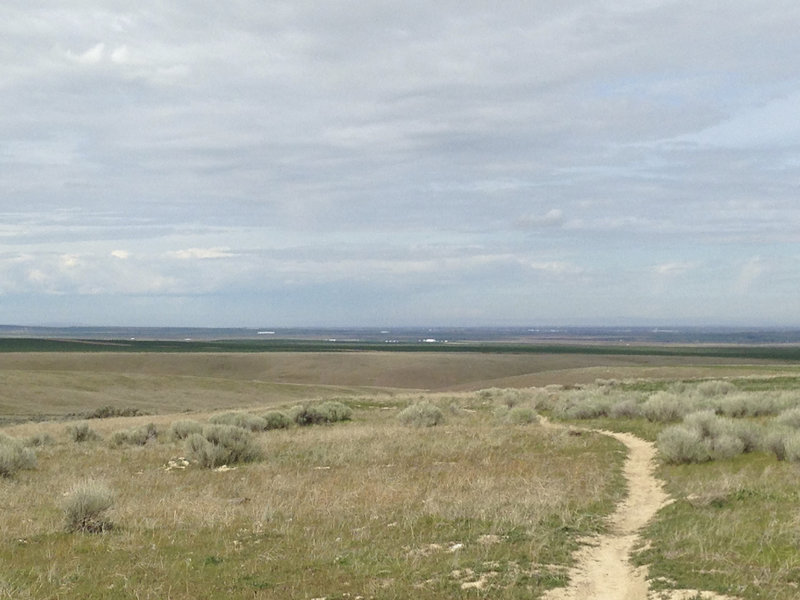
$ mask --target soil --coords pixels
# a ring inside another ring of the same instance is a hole
[[[625,444],[629,453],[624,468],[628,489],[628,495],[611,516],[609,533],[583,540],[584,544],[575,556],[576,564],[569,572],[569,587],[550,590],[543,596],[543,600],[682,600],[699,596],[706,600],[737,600],[732,598],[712,593],[692,590],[650,591],[647,580],[647,566],[634,567],[629,560],[632,551],[639,541],[639,531],[659,510],[670,502],[661,482],[654,476],[654,459],[656,452],[654,445],[631,434],[601,431]]]

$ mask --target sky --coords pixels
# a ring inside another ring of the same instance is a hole
[[[545,0],[513,1],[246,0],[177,2],[98,0],[4,0],[0,6],[0,324],[251,327],[287,326],[714,325],[799,326],[800,320],[800,4],[795,0]]]

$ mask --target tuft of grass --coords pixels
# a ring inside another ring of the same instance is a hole
[[[97,432],[90,428],[89,424],[85,422],[69,425],[66,428],[67,436],[74,442],[81,442],[96,441],[101,439],[101,437]]]
[[[429,402],[423,401],[411,405],[401,411],[398,415],[399,420],[404,424],[417,427],[431,427],[444,423],[444,414],[439,407]]]
[[[107,518],[107,511],[114,505],[114,494],[106,484],[92,480],[88,480],[72,487],[62,503],[67,531],[76,532],[99,533],[110,529],[114,526]]]
[[[212,468],[242,462],[251,462],[262,458],[263,451],[249,431],[232,425],[213,424],[203,427],[202,433],[192,433],[187,439],[187,449],[189,456],[201,466],[207,468]]]

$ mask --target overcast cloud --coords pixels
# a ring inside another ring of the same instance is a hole
[[[481,2],[255,0],[158,2],[4,0],[0,8],[0,323],[37,324],[250,326],[314,325],[709,324],[800,325],[800,2],[652,0]]]

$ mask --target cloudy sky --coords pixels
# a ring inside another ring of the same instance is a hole
[[[0,323],[35,324],[235,326],[643,324],[800,325],[800,4],[795,0],[550,0],[508,1],[250,0],[171,2],[148,0],[4,0],[0,6]]]

